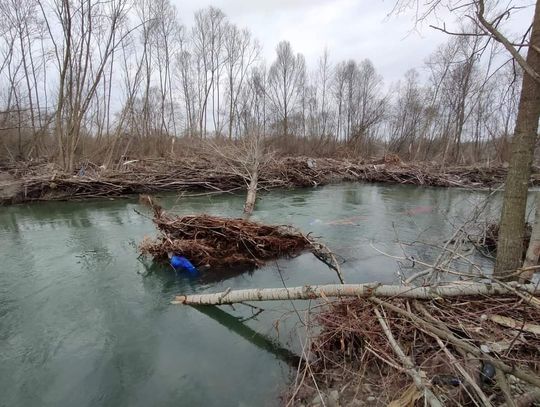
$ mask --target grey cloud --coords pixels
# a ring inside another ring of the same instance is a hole
[[[425,22],[418,33],[414,31],[414,17],[412,13],[395,16],[388,16],[394,5],[394,1],[322,0],[265,0],[261,1],[231,0],[199,1],[191,0],[172,0],[176,5],[185,24],[190,25],[196,10],[211,5],[222,9],[231,21],[252,31],[263,47],[262,55],[268,63],[274,58],[274,48],[281,39],[290,41],[295,51],[303,53],[309,65],[313,67],[326,46],[334,62],[347,59],[371,59],[379,72],[383,75],[387,84],[398,80],[408,69],[421,67],[425,59],[448,37],[444,34],[429,28]],[[530,19],[530,10],[518,14],[510,24],[509,31],[514,27],[516,32]],[[453,24],[453,16],[442,14],[439,18]]]

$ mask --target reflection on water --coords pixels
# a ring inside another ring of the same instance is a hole
[[[0,208],[0,371],[1,405],[89,406],[94,405],[118,406],[213,405],[241,406],[278,404],[277,396],[287,381],[290,362],[301,346],[294,328],[298,323],[290,303],[263,303],[264,312],[251,319],[252,311],[246,307],[196,308],[169,305],[173,296],[180,293],[212,292],[229,288],[273,287],[336,282],[336,276],[309,253],[290,259],[282,259],[253,272],[241,274],[233,271],[216,276],[207,274],[193,277],[139,260],[136,245],[146,235],[155,235],[151,220],[134,212],[141,209],[134,199],[65,203],[47,203]],[[253,218],[269,223],[294,225],[323,239],[344,260],[343,271],[347,282],[384,281],[395,281],[396,261],[373,250],[373,244],[394,256],[402,253],[395,239],[439,241],[447,236],[453,222],[466,214],[485,194],[477,192],[409,187],[346,184],[313,189],[264,193]],[[241,216],[243,195],[216,195],[178,198],[171,196],[163,197],[164,206],[178,213],[206,212],[226,216]]]
[[[236,317],[224,311],[220,308],[216,306],[194,306],[193,308],[207,316],[241,337],[252,344],[263,350],[272,354],[277,358],[287,363],[292,367],[297,367],[300,361],[300,357],[288,349],[283,347],[270,338],[258,332],[247,326],[245,322],[253,317],[257,316],[259,312],[264,312],[262,309],[251,316],[247,318]]]

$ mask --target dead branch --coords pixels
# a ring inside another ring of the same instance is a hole
[[[417,370],[409,357],[405,355],[405,354],[401,347],[395,339],[387,323],[379,311],[375,307],[374,312],[392,348],[404,365],[407,373],[411,376],[418,389],[422,391],[427,402],[433,407],[442,407],[443,404],[440,401],[433,393],[428,386],[425,379],[426,375],[425,372]]]

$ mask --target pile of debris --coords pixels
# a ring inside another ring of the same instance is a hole
[[[161,235],[156,239],[146,238],[140,245],[140,251],[158,261],[167,261],[169,252],[180,254],[188,259],[197,267],[203,267],[215,270],[227,267],[234,267],[255,268],[263,265],[266,261],[285,256],[294,256],[307,249],[312,249],[313,244],[307,237],[292,227],[265,225],[260,223],[238,218],[227,218],[205,214],[199,215],[176,216],[169,214],[149,196],[141,196],[140,201],[153,209],[153,221]]]
[[[230,192],[245,189],[246,185],[245,179],[233,170],[219,157],[200,154],[193,157],[184,157],[178,161],[159,159],[129,160],[112,169],[88,162],[81,164],[75,173],[69,174],[46,162],[26,163],[18,165],[0,165],[0,171],[9,174],[9,180],[0,181],[0,203],[14,203],[39,200],[57,200],[80,199],[172,191],[206,190],[220,192]],[[501,166],[483,167],[477,166],[467,167],[463,166],[444,168],[432,163],[403,163],[393,156],[387,156],[381,160],[370,161],[324,158],[292,157],[282,157],[271,161],[260,169],[258,185],[260,189],[301,187],[322,185],[339,182],[374,182],[444,187],[483,188],[494,188],[504,183],[507,169]],[[540,185],[540,176],[536,167],[531,177],[531,185]]]
[[[363,405],[362,400],[374,405],[413,406],[422,399],[430,405],[483,405],[527,406],[540,401],[540,298],[516,291],[516,295],[459,297],[430,300],[391,298],[384,300],[376,298],[362,298],[332,302],[321,312],[314,315],[317,332],[312,339],[310,348],[304,356],[305,362],[300,366],[294,386],[286,397],[290,405],[308,404],[312,405],[329,404],[331,398],[337,398],[332,402],[344,405]]]

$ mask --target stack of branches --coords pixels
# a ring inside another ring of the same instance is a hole
[[[204,214],[200,215],[175,216],[167,213],[147,195],[140,199],[151,207],[154,213],[153,221],[160,232],[160,236],[156,239],[145,239],[140,246],[140,252],[150,255],[157,261],[166,261],[169,253],[177,253],[186,257],[197,267],[204,266],[213,269],[218,269],[226,267],[240,267],[253,268],[261,266],[266,261],[285,256],[292,256],[312,247],[312,243],[309,238],[291,227],[266,225],[243,219],[218,217]]]
[[[460,166],[441,169],[427,164],[401,165],[395,165],[389,166],[383,163],[382,165],[366,166],[364,170],[364,177],[366,181],[375,182],[406,184],[445,187],[482,188],[486,187],[490,188],[503,185],[507,170],[502,167],[468,167]],[[533,183],[538,181],[533,177]]]
[[[7,199],[7,203],[37,200],[50,200],[83,199],[116,196],[126,196],[131,194],[174,191],[197,190],[207,190],[219,192],[231,191],[242,189],[244,185],[243,180],[235,174],[227,171],[221,171],[218,166],[209,159],[202,157],[196,159],[186,159],[181,162],[172,162],[160,160],[131,160],[114,169],[106,169],[91,163],[82,164],[77,174],[67,174],[57,170],[48,172],[48,167],[41,166],[25,173],[17,172],[11,183],[19,186],[17,194]]]
[[[540,399],[540,299],[520,292],[518,296],[484,297],[458,297],[433,300],[414,300],[394,298],[383,300],[374,297],[335,301],[327,304],[314,320],[319,332],[312,338],[309,353],[305,357],[306,362],[300,366],[294,387],[288,397],[290,404],[307,403],[314,395],[324,398],[327,389],[336,389],[342,400],[370,400],[375,405],[413,406],[422,397],[430,406],[465,405],[488,406],[494,405],[527,406]]]
[[[55,167],[42,162],[6,166],[5,172],[10,175],[9,184],[4,186],[16,192],[0,199],[0,203],[8,203],[38,200],[82,199],[109,196],[123,196],[131,194],[175,191],[206,190],[220,192],[230,192],[246,188],[246,176],[221,156],[209,151],[190,158],[186,157],[176,161],[161,159],[128,160],[112,168],[106,168],[90,162],[82,163],[75,174],[68,174]],[[390,160],[381,164],[343,159],[296,157],[273,158],[263,164],[258,177],[258,185],[261,190],[279,187],[302,187],[349,181],[378,182],[384,183],[447,187],[481,188],[498,186],[504,183],[506,169],[502,167],[454,167],[442,169],[432,164],[406,164]],[[537,171],[531,178],[531,184],[538,185],[540,181]]]

